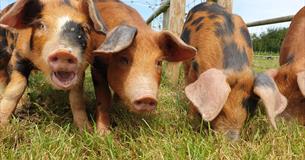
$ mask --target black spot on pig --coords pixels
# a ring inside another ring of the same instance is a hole
[[[250,35],[247,28],[240,28],[240,31],[243,36],[244,40],[246,41],[249,48],[252,48],[252,43]]]
[[[242,49],[238,48],[237,44],[234,42],[226,44],[225,44],[223,49],[224,61],[224,68],[229,69],[237,70],[238,71],[242,70],[244,66],[249,64],[248,59],[248,57],[244,48]]]
[[[68,21],[63,27],[61,35],[62,35],[62,38],[72,45],[76,47],[80,47],[80,49],[82,50],[82,54],[83,53],[87,46],[87,42],[88,38],[86,33],[81,25],[72,21]]]
[[[210,19],[214,19],[218,17],[219,16],[212,14],[214,15],[210,15],[208,16],[209,18]]]
[[[213,24],[215,25],[215,30],[216,31],[214,31],[216,36],[219,37],[220,37],[224,36],[226,32],[225,29],[225,28],[221,23],[217,22]]]
[[[190,38],[191,30],[187,28],[186,27],[183,31],[182,36],[181,34],[181,38],[185,43],[189,43],[190,42]]]
[[[193,14],[189,14],[186,19],[186,20],[185,24],[193,20],[193,16],[195,16]]]
[[[203,21],[201,20],[204,20],[204,17],[200,17],[196,19],[190,24],[194,26],[199,24]]]
[[[199,73],[199,65],[197,61],[195,60],[193,60],[192,63],[192,68],[195,72]]]
[[[227,33],[227,34],[232,35],[234,31],[235,27],[235,23],[234,25],[233,20],[231,14],[229,14],[225,12],[223,15],[224,17],[224,21],[225,19],[224,25],[227,27],[225,27],[227,30],[226,29]]]
[[[260,73],[256,76],[255,81],[255,86],[260,86],[272,88],[274,91],[275,89],[276,88],[274,83],[272,79],[268,76],[266,74]]]
[[[17,71],[27,78],[28,78],[31,72],[34,68],[34,64],[29,60],[20,56],[21,54],[17,52],[16,55],[16,63],[14,69],[15,70]]]
[[[11,54],[8,50],[7,32],[7,30],[3,28],[0,28],[0,35],[1,39],[0,44],[0,70],[2,70],[6,68],[8,64],[9,60],[11,56]]]
[[[233,22],[232,15],[229,13],[222,7],[215,3],[201,3],[193,8],[190,12],[193,13],[200,12],[204,11],[209,13],[209,18],[212,19],[216,18],[218,17],[223,19],[223,23],[222,26],[218,25],[218,30],[216,31],[217,33],[225,33],[223,34],[216,34],[219,35],[223,35],[225,34],[232,35],[234,31],[235,26]],[[219,22],[218,24],[220,24]]]
[[[35,66],[31,63],[32,62],[26,59],[20,59],[18,60],[17,60],[16,64],[15,69],[19,72],[24,76],[27,78],[28,78],[31,72],[34,67]]]
[[[259,100],[259,98],[257,96],[253,95],[251,96],[250,96],[244,99],[243,100],[242,104],[245,109],[246,107],[247,112],[251,114],[249,115],[254,115],[257,107],[256,107]]]
[[[202,24],[200,24],[200,25],[196,27],[196,32],[197,32],[202,29],[204,25]]]

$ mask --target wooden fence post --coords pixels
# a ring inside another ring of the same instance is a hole
[[[185,15],[186,0],[170,0],[170,6],[166,13],[165,11],[164,13],[163,24],[163,29],[166,29],[170,31],[175,34],[175,35],[180,37],[180,35],[182,31],[184,23]],[[178,83],[181,63],[169,63],[171,62],[167,63],[167,67],[165,71],[167,77],[171,83],[175,85],[176,84]]]

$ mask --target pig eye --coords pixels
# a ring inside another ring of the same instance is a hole
[[[130,62],[127,56],[121,56],[119,59],[120,63],[126,65],[128,65]]]
[[[37,25],[37,28],[40,30],[45,31],[46,30],[46,26],[43,22],[39,22]]]
[[[158,67],[162,67],[163,61],[163,59],[160,59],[156,61],[157,68]]]

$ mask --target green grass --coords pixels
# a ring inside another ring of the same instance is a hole
[[[163,79],[159,98],[160,102],[157,111],[149,115],[138,115],[130,113],[123,108],[120,104],[115,104],[111,116],[112,120],[116,125],[108,136],[101,137],[95,133],[91,134],[87,133],[81,133],[72,125],[72,115],[68,103],[66,93],[59,91],[55,91],[48,85],[44,82],[41,74],[37,74],[31,78],[28,93],[30,100],[28,104],[12,120],[10,125],[0,130],[0,159],[119,159],[229,159],[305,159],[305,128],[294,123],[290,123],[282,121],[278,121],[279,129],[275,130],[271,128],[266,117],[259,110],[256,116],[248,121],[242,133],[242,139],[238,142],[229,142],[222,136],[210,130],[206,130],[200,127],[195,129],[187,117],[187,102],[182,91],[183,87],[182,80],[180,84],[174,87],[168,83],[167,79]],[[254,65],[257,71],[261,71],[271,67],[277,66],[277,59],[269,60],[262,58],[256,58]],[[86,82],[86,94],[88,107],[91,111],[95,103],[94,98],[93,90],[89,74],[87,74]]]

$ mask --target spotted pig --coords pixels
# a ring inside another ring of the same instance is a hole
[[[286,99],[279,92],[277,87],[272,79],[264,74],[259,74],[255,75],[251,69],[253,54],[252,44],[248,30],[243,20],[239,16],[228,13],[224,8],[215,3],[209,3],[200,4],[191,9],[186,19],[185,25],[181,36],[184,41],[197,49],[198,53],[194,59],[185,62],[185,75],[186,85],[185,92],[187,97],[191,102],[189,114],[192,118],[199,113],[204,120],[210,122],[213,129],[223,133],[230,139],[235,140],[239,139],[240,132],[249,114],[254,112],[260,96],[264,103],[270,120],[275,127],[274,118],[283,111],[286,106]]]
[[[13,4],[3,10],[0,20],[1,28],[1,50],[0,55],[1,75],[2,99],[0,103],[0,125],[4,125],[8,123],[10,117],[23,93],[27,86],[28,78],[32,70],[36,69],[42,71],[51,85],[57,89],[69,91],[69,98],[75,124],[81,129],[86,128],[90,129],[90,125],[87,116],[83,96],[83,85],[84,71],[88,65],[86,61],[87,56],[92,50],[90,35],[91,32],[104,33],[106,29],[95,6],[93,0],[81,0],[77,1],[71,0],[18,0]],[[13,36],[9,31],[13,31],[17,33],[18,37]],[[8,39],[12,39],[16,42],[13,43]]]

